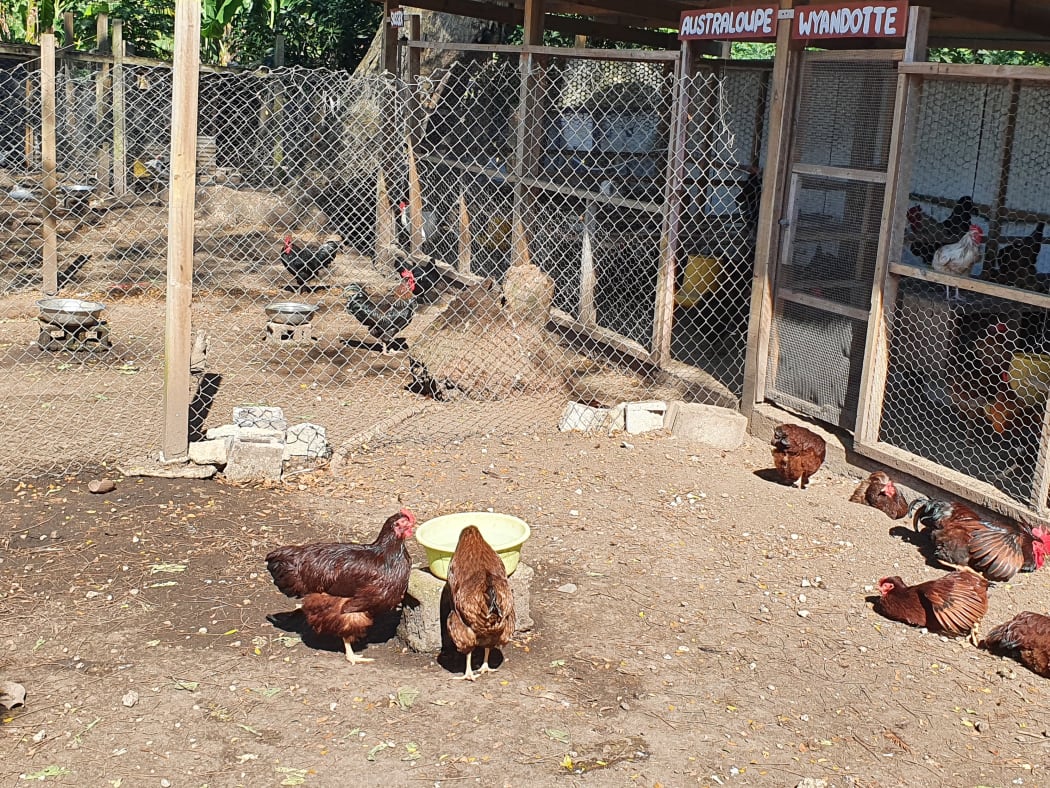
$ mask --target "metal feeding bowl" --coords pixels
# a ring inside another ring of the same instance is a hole
[[[319,308],[315,306],[296,302],[279,302],[266,305],[265,310],[270,322],[288,325],[302,325],[308,323],[313,315]]]
[[[76,299],[56,298],[40,300],[36,302],[40,310],[40,320],[50,325],[73,331],[92,327],[101,323],[101,313],[105,307],[102,303]]]

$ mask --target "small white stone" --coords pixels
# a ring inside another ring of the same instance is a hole
[[[577,586],[572,583],[567,583],[557,588],[558,592],[569,594],[575,593],[577,590]]]
[[[164,778],[160,779],[160,784],[162,788],[170,788],[171,784],[171,783],[168,779]]]
[[[811,584],[808,578],[803,578],[800,583],[800,587],[806,588],[811,586]]]
[[[200,627],[198,630],[198,634],[206,634],[209,632],[208,631],[207,627]]]
[[[131,707],[135,706],[139,699],[138,693],[133,690],[131,690],[122,697],[122,704],[126,707]]]
[[[808,600],[805,594],[799,594],[798,596],[798,600],[800,603],[804,603]]]
[[[806,610],[799,610],[797,613],[798,616],[804,618],[808,617],[810,615],[810,611]]]

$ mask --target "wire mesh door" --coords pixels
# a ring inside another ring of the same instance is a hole
[[[886,185],[896,82],[896,62],[888,57],[859,53],[805,53],[802,64],[790,179],[784,220],[786,234],[777,270],[767,387],[768,399],[851,431],[856,421],[866,330]]]

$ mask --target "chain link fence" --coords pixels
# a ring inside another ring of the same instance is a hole
[[[924,79],[903,245],[890,344],[888,375],[880,440],[990,485],[1039,513],[1046,513],[1047,392],[1050,387],[1050,288],[1050,258],[1044,245],[1044,223],[1050,215],[1050,188],[1045,177],[1050,160],[1044,132],[1050,115],[1050,89],[1045,84],[1008,80]]]
[[[598,405],[659,398],[735,405],[741,386],[768,69],[711,70],[679,86],[672,59],[525,58],[473,51],[448,68],[413,80],[294,69],[200,73],[192,327],[208,336],[192,361],[191,440],[228,421],[236,405],[280,405],[287,421],[322,424],[336,449],[386,441],[452,441],[469,434],[553,430],[567,401]],[[0,394],[7,434],[0,460],[0,475],[73,472],[88,464],[154,455],[163,431],[163,367],[171,92],[170,68],[61,60],[56,79],[58,190],[53,203],[43,189],[39,64],[12,64],[0,72],[0,111],[7,117],[0,143],[0,351],[8,384]],[[673,370],[654,362],[657,292],[666,273],[674,274]],[[669,167],[681,89],[712,115],[689,119],[681,173]],[[58,302],[41,302],[44,240],[53,224],[57,243]],[[669,195],[686,200],[673,242],[667,245]]]

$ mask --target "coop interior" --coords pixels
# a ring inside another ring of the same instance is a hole
[[[925,79],[923,84],[900,262],[894,269],[901,274],[894,312],[885,405],[880,438],[886,442],[990,484],[1015,498],[1042,510],[1046,502],[1036,500],[1045,464],[1047,393],[1050,388],[1050,258],[1043,227],[1050,213],[1050,189],[1044,176],[1050,163],[1045,130],[1050,119],[1050,90],[1045,84],[1006,80]],[[938,250],[948,243],[964,246],[957,263]],[[964,247],[972,242],[978,249],[967,257]]]
[[[649,362],[660,273],[677,80],[669,61],[631,62],[549,57],[534,74],[524,152],[516,137],[521,73],[516,58],[472,58],[411,81],[297,69],[254,73],[201,72],[198,134],[192,328],[208,333],[207,366],[194,370],[191,439],[226,420],[236,404],[280,404],[292,419],[325,423],[338,442],[369,431],[370,440],[445,440],[476,432],[552,426],[567,400],[606,405],[652,397],[737,405],[743,375],[756,188],[765,124],[769,64],[705,72],[688,88],[713,114],[691,129],[681,181],[687,196],[673,250],[676,263],[673,374]],[[40,75],[33,64],[10,62],[0,71],[0,110],[6,114],[0,145],[0,363],[10,375],[0,406],[27,424],[8,463],[40,469],[149,451],[161,432],[172,76],[166,67],[78,63],[73,57],[60,61],[55,83],[58,189],[52,201],[42,188]],[[407,268],[416,282],[411,318],[391,336],[378,336],[354,302],[359,285],[373,302],[394,296]],[[57,241],[58,294],[41,304],[43,240],[51,226]],[[525,200],[524,249],[514,239],[515,200]],[[551,307],[536,317],[525,303],[544,292],[549,280]],[[527,260],[541,271],[538,279],[507,274]]]

